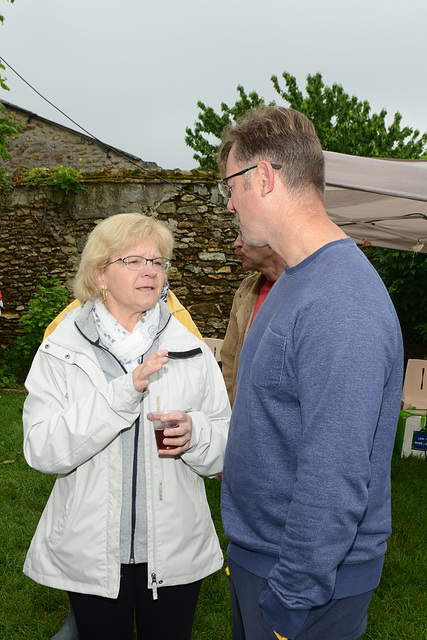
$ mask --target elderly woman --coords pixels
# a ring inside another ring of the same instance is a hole
[[[133,639],[135,618],[139,638],[189,640],[202,578],[221,568],[223,559],[207,503],[202,476],[214,476],[221,472],[230,412],[227,394],[218,365],[206,345],[181,325],[160,299],[173,247],[173,235],[163,223],[139,214],[119,214],[102,221],[92,232],[84,249],[75,284],[75,295],[84,305],[70,312],[38,350],[26,383],[28,394],[24,407],[24,451],[27,462],[35,469],[58,476],[27,555],[23,572],[42,585],[68,590],[81,640]],[[170,413],[176,426],[164,430],[163,448],[157,450],[151,418],[157,410]]]

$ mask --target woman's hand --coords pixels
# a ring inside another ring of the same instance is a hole
[[[133,370],[133,384],[136,391],[143,392],[148,387],[149,381],[149,377],[154,373],[162,369],[162,368],[168,361],[167,355],[168,351],[167,349],[160,349],[150,356],[140,365]]]
[[[172,457],[184,453],[189,447],[192,434],[192,419],[190,415],[178,410],[176,411],[169,411],[160,415],[160,420],[165,422],[170,421],[175,422],[174,426],[165,429],[163,433],[163,442],[164,446],[173,446],[173,449],[158,449],[159,455]],[[147,417],[151,421],[153,418],[153,414],[148,412]],[[157,417],[159,412],[155,412]]]

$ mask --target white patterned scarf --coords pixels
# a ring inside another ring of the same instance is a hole
[[[118,358],[123,365],[129,370],[133,371],[141,362],[141,355],[147,352],[151,346],[157,334],[160,317],[160,312],[159,303],[152,309],[146,310],[131,332],[127,331],[115,318],[107,309],[102,301],[96,300],[92,310],[100,339],[103,345]]]

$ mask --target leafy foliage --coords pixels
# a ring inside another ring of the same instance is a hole
[[[41,276],[40,283],[37,287],[28,305],[28,311],[20,318],[19,325],[23,333],[23,337],[25,342],[22,346],[23,351],[33,356],[35,352],[42,340],[46,327],[68,303],[69,299],[69,294],[68,290],[57,275],[50,276]]]
[[[5,114],[5,106],[0,101],[0,156],[5,160],[11,156],[6,149],[7,137],[17,137],[21,129],[21,125],[14,121],[13,115]],[[4,88],[6,88],[3,81],[0,76],[0,85]],[[0,68],[4,68],[0,61]]]
[[[53,186],[56,191],[61,191],[77,193],[82,190],[86,190],[86,186],[81,181],[83,176],[79,170],[72,167],[65,167],[61,166],[51,170],[44,168],[33,168],[25,171],[23,175],[24,183],[27,187],[38,187],[44,184],[46,185]]]
[[[26,187],[37,187],[43,184],[46,184],[47,180],[47,169],[41,168],[34,168],[27,170],[23,173],[23,177],[24,183]]]
[[[364,250],[365,253],[382,278],[391,296],[399,318],[404,338],[409,341],[416,342],[427,342],[427,323],[425,311],[427,307],[427,256],[423,254],[416,254],[400,251],[376,248],[369,248]]]
[[[6,84],[6,78],[0,75],[0,87],[5,90],[9,90],[9,88]],[[0,70],[4,71],[5,69],[5,67],[1,61],[1,58],[0,61]],[[0,15],[0,22],[3,22],[4,17]]]
[[[294,77],[286,71],[282,74],[286,84],[286,89],[281,88],[277,77],[273,75],[271,79],[275,89],[283,99],[293,108],[305,114],[314,124],[323,148],[325,150],[361,156],[374,157],[419,158],[423,154],[427,141],[427,132],[420,136],[420,132],[409,127],[400,128],[402,117],[397,111],[390,127],[386,123],[387,110],[383,108],[379,114],[371,113],[369,101],[361,101],[355,96],[349,96],[339,84],[334,83],[331,87],[325,86],[320,73],[307,76],[306,98],[298,88]]]
[[[13,371],[14,367],[12,366],[9,358],[4,357],[0,362],[0,389],[15,389],[18,385],[18,377]]]
[[[346,93],[341,85],[335,83],[331,87],[325,86],[320,73],[307,76],[306,95],[298,88],[296,78],[284,70],[282,76],[286,85],[283,89],[274,74],[271,78],[275,90],[287,105],[303,113],[314,123],[324,150],[371,157],[420,158],[424,152],[427,141],[427,133],[421,134],[410,127],[401,127],[402,115],[397,112],[394,116],[393,122],[388,126],[386,122],[387,111],[383,108],[379,114],[371,113],[370,104]],[[238,90],[240,97],[232,108],[222,102],[220,115],[202,102],[198,102],[200,112],[193,130],[186,127],[185,143],[195,151],[193,158],[199,162],[200,168],[217,170],[216,157],[224,127],[237,119],[249,109],[265,103],[264,99],[254,92],[247,95],[243,87],[239,85]]]
[[[0,387],[13,387],[18,380],[22,380],[27,374],[33,358],[43,338],[45,329],[50,323],[68,304],[70,296],[68,290],[57,275],[42,276],[34,294],[29,302],[27,311],[19,320],[20,334],[16,340],[5,352],[0,363]]]
[[[255,92],[251,92],[248,96],[243,87],[239,85],[237,88],[240,98],[233,107],[229,107],[225,102],[221,104],[221,115],[216,114],[212,108],[199,101],[197,105],[201,111],[195,124],[194,131],[187,127],[185,141],[187,145],[197,151],[192,157],[198,161],[201,169],[217,171],[216,155],[219,147],[223,129],[229,124],[237,119],[250,109],[258,106],[264,104],[264,100]],[[209,138],[204,137],[205,132],[213,140],[218,139],[217,143],[209,141]]]
[[[48,180],[48,184],[52,185],[58,191],[73,192],[74,194],[87,188],[81,183],[82,175],[80,171],[71,167],[65,167],[61,166],[54,169],[50,180]]]

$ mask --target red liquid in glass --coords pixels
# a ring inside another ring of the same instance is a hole
[[[177,448],[177,446],[173,445],[165,445],[163,444],[164,434],[164,429],[155,429],[155,434],[157,446],[158,449],[163,449],[168,450]],[[168,425],[164,428],[169,428],[175,425]],[[172,436],[168,436],[169,439]]]

